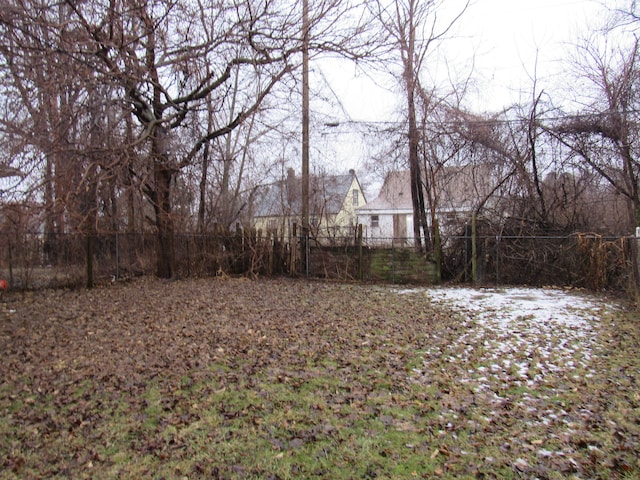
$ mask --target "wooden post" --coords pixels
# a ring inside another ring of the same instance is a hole
[[[93,258],[94,248],[94,237],[91,233],[86,236],[86,288],[91,290],[94,286]]]
[[[468,222],[465,222],[464,229],[464,282],[468,282],[470,278],[469,269],[470,260],[471,254],[471,237],[472,233],[471,231],[471,227]]]
[[[396,284],[395,283],[395,244],[394,240],[396,239],[392,239],[392,244],[391,251],[392,249],[391,256],[391,260],[392,266],[391,264],[392,272],[392,283]]]
[[[435,280],[438,285],[441,281],[442,269],[441,261],[442,257],[442,249],[440,232],[439,227],[439,220],[435,217],[433,221],[434,229],[434,257],[436,272],[436,276]]]
[[[634,285],[633,286],[633,291],[635,298],[636,304],[639,305],[638,300],[640,300],[640,227],[636,227],[635,238],[635,254],[633,259],[632,257],[632,266],[633,270],[632,275]]]
[[[256,245],[256,249],[260,248],[264,252],[266,249],[266,257],[267,255],[266,264],[267,262],[266,269],[267,275],[270,277],[273,273],[273,265],[274,255],[275,241],[273,241],[275,236],[271,230],[267,229],[264,242],[263,243],[261,239],[261,235],[258,235]],[[264,253],[262,253],[258,258],[264,257]]]
[[[477,279],[477,233],[476,216],[475,212],[472,216],[472,240],[471,238],[472,244],[472,256],[471,260],[472,266],[472,281],[475,286]]]
[[[185,241],[184,241],[186,253],[186,263],[187,277],[190,277],[191,275],[190,265],[191,261],[190,256],[190,250],[189,246],[190,242],[193,237],[185,236],[183,237]],[[197,253],[197,249],[196,247],[196,251]]]
[[[358,256],[358,279],[362,281],[364,276],[363,269],[363,228],[362,224],[358,224],[357,229],[357,234]]]
[[[115,278],[118,279],[120,278],[120,270],[119,266],[120,262],[120,253],[119,234],[117,231],[115,234]]]
[[[296,244],[297,240],[297,223],[293,221],[292,227],[289,233],[290,255],[290,261],[289,268],[291,276],[295,276],[296,272],[296,260],[297,262],[296,254],[298,247]]]
[[[496,252],[495,256],[496,272],[496,286],[500,284],[500,235],[496,236]]]
[[[236,226],[234,238],[233,242],[234,246],[232,252],[233,250],[233,259],[240,259],[239,263],[240,265],[239,269],[243,272],[247,270],[248,265],[247,252],[247,246],[245,240],[245,236],[246,234],[242,228],[239,222],[236,222]]]
[[[302,183],[301,240],[301,261],[307,277],[309,276],[309,234],[310,230],[309,219],[309,159],[310,137],[309,126],[310,122],[309,113],[309,103],[310,99],[309,88],[309,33],[310,27],[308,17],[309,7],[308,0],[303,0],[302,13],[302,32],[303,36],[302,53],[302,166],[301,179]]]
[[[12,244],[11,237],[7,235],[8,245],[8,251],[9,273],[9,285],[12,289],[14,285],[13,263],[12,250]]]

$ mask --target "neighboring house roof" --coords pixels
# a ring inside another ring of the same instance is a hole
[[[437,191],[439,196],[437,206],[437,210],[448,211],[471,211],[476,208],[490,196],[495,182],[495,175],[490,165],[486,164],[454,166],[443,167],[437,175]]]
[[[438,173],[436,180],[437,184],[436,191],[438,197],[437,202],[437,209],[443,211],[470,210],[481,199],[490,192],[491,175],[487,168],[482,166],[451,166],[442,168]],[[389,172],[377,198],[358,209],[358,214],[412,213],[413,209],[412,204],[410,174],[409,170]]]
[[[388,173],[377,198],[362,207],[358,208],[359,213],[392,211],[397,212],[412,212],[412,200],[411,195],[409,171],[395,171]]]
[[[294,215],[300,215],[302,208],[302,191],[301,178],[296,176],[290,168],[287,179],[260,187],[256,195],[256,204],[255,217],[268,217]],[[309,205],[310,215],[317,215],[321,213],[325,215],[337,214],[342,208],[345,198],[349,193],[353,180],[357,180],[354,170],[347,174],[341,175],[310,176],[309,183]]]

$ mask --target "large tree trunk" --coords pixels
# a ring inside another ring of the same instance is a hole
[[[83,215],[82,220],[84,224],[82,230],[86,238],[86,287],[90,289],[94,287],[94,242],[97,234],[96,230],[97,214],[97,178],[96,174],[97,164],[92,159],[91,163],[87,166],[88,170],[86,177],[86,187],[85,191],[81,193],[81,207]]]
[[[155,211],[157,235],[157,276],[161,278],[172,278],[175,273],[174,233],[171,202],[171,187],[175,169],[169,164],[167,138],[167,130],[162,127],[156,127],[152,140],[152,147],[151,151],[154,168],[154,182],[155,186],[153,202]]]
[[[170,278],[174,277],[175,263],[174,238],[173,220],[172,222],[171,209],[170,191],[172,172],[156,161],[155,166],[155,175],[157,196],[156,215],[157,241],[157,276],[161,278]]]

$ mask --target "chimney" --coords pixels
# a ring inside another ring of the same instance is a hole
[[[286,195],[289,205],[291,205],[296,197],[297,197],[296,192],[296,183],[295,170],[290,167],[287,171],[287,177],[285,186],[286,190]]]

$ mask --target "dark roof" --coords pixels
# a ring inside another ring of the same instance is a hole
[[[255,212],[255,217],[301,215],[301,201],[302,193],[301,178],[290,174],[287,179],[260,187],[256,191]],[[349,190],[355,177],[355,172],[343,175],[310,176],[309,185],[309,205],[310,215],[329,214],[337,214],[342,207],[345,197],[349,194]]]

